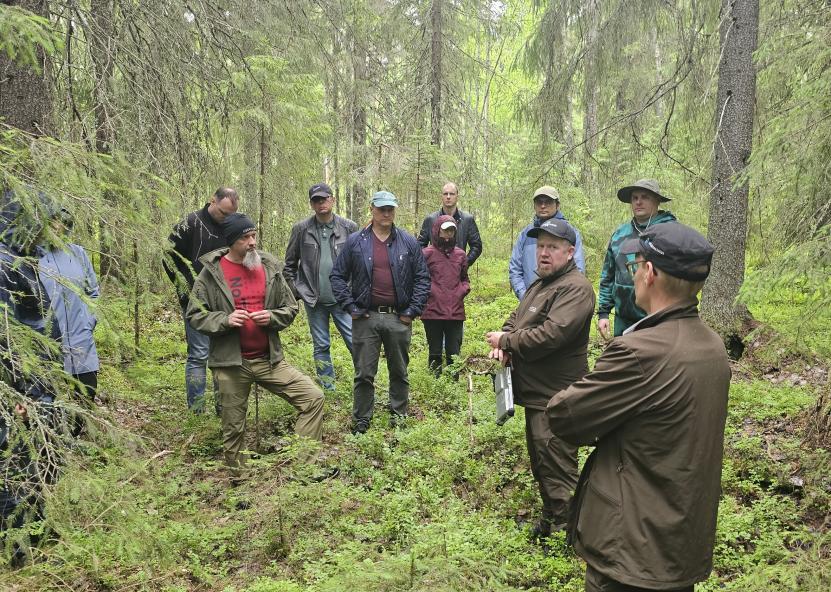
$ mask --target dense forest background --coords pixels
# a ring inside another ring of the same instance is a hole
[[[98,446],[70,462],[73,479],[51,501],[52,528],[60,533],[45,563],[6,581],[14,589],[274,589],[580,589],[580,568],[565,546],[548,556],[527,549],[515,524],[486,520],[534,508],[529,481],[491,463],[522,464],[521,430],[489,427],[491,401],[468,399],[464,383],[433,385],[418,361],[414,390],[427,422],[405,435],[378,434],[358,444],[342,433],[350,397],[348,379],[339,388],[326,437],[349,480],[322,491],[285,480],[280,453],[249,492],[211,498],[213,459],[218,449],[218,424],[186,420],[180,385],[184,354],[175,299],[161,269],[161,254],[173,223],[204,204],[219,185],[238,188],[243,211],[259,222],[263,248],[282,256],[292,223],[309,214],[307,188],[322,179],[335,188],[338,212],[365,223],[370,193],[388,189],[400,198],[397,223],[412,231],[439,205],[440,188],[448,179],[460,185],[460,207],[477,215],[486,255],[475,265],[465,352],[481,353],[480,334],[495,327],[516,303],[507,286],[506,261],[517,232],[532,219],[531,192],[544,183],[559,188],[563,212],[584,236],[588,276],[596,281],[611,231],[629,216],[615,190],[641,177],[657,178],[678,218],[708,234],[720,250],[702,307],[741,358],[731,420],[736,437],[725,465],[727,520],[720,525],[721,562],[706,589],[824,589],[829,580],[828,460],[831,269],[831,2],[824,0],[529,0],[518,2],[471,0],[296,0],[285,2],[126,0],[3,0],[0,4],[0,184],[25,199],[36,216],[38,190],[58,199],[76,218],[73,241],[85,245],[104,284],[98,335],[106,367],[102,385],[119,402],[102,414]],[[297,364],[311,366],[305,326],[294,326],[287,342]],[[325,522],[305,525],[328,542],[303,537],[304,513],[284,500],[304,503]],[[267,426],[276,431],[292,413],[274,402],[263,410]],[[376,521],[379,530],[345,527],[340,514]],[[241,521],[220,521],[236,510],[260,512]],[[246,540],[254,541],[254,567],[243,560]],[[771,434],[786,434],[784,446],[763,446]],[[105,500],[116,483],[122,494],[118,505]],[[418,520],[414,508],[444,508]],[[154,541],[150,535],[164,524],[167,534]],[[420,453],[440,458],[419,466]],[[364,580],[346,565],[362,564]],[[453,451],[437,453],[430,439]]]

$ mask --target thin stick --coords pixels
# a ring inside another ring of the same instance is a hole
[[[469,372],[467,375],[468,389],[469,417],[468,416],[469,430],[469,437],[471,449],[474,445],[473,422],[473,401],[472,397],[473,389],[473,384],[472,373]]]
[[[255,384],[254,386],[255,404],[255,450],[259,455],[260,451],[260,442],[259,419],[259,385]]]

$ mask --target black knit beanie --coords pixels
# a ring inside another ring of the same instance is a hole
[[[238,213],[233,213],[226,217],[222,224],[222,228],[224,237],[228,246],[232,245],[240,238],[244,235],[252,231],[256,231],[256,227],[250,218],[244,214]]]

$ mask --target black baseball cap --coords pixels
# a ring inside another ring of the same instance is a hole
[[[555,218],[550,218],[542,223],[539,227],[535,227],[527,232],[527,236],[531,238],[537,238],[541,232],[545,232],[559,238],[566,240],[572,245],[576,245],[576,234],[573,228],[566,221]]]
[[[331,187],[325,183],[319,183],[312,186],[309,190],[309,199],[312,200],[318,197],[324,197],[324,198],[332,196],[333,194]]]
[[[675,277],[690,281],[703,281],[709,276],[714,248],[704,236],[694,229],[681,223],[669,222],[650,227],[638,237],[627,240],[621,246],[621,254],[640,254],[659,269]],[[706,265],[706,271],[702,272],[696,269]]]

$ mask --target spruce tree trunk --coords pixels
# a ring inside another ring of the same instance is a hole
[[[598,116],[598,94],[596,65],[598,26],[600,15],[600,10],[598,0],[586,0],[586,15],[588,30],[586,40],[586,50],[584,60],[584,132],[583,137],[585,153],[582,175],[584,180],[588,179],[590,171],[592,158],[597,146]]]
[[[741,354],[742,322],[750,316],[746,308],[735,303],[744,278],[749,186],[746,181],[740,181],[736,178],[744,172],[751,154],[755,99],[756,76],[752,57],[757,46],[759,11],[759,0],[722,0],[720,39],[721,51],[715,119],[716,126],[713,171],[713,186],[710,198],[708,237],[715,247],[712,270],[703,294],[702,313],[707,322],[723,336],[734,358]]]
[[[352,59],[354,76],[353,81],[352,114],[353,165],[352,170],[354,177],[351,194],[351,218],[360,225],[362,220],[367,218],[365,189],[363,183],[367,160],[366,150],[367,132],[367,118],[364,100],[366,82],[366,55],[364,50],[354,46]]]
[[[49,61],[40,49],[37,53],[38,69],[14,61],[4,52],[0,52],[0,117],[5,124],[37,137],[53,135],[52,102]],[[3,4],[22,8],[45,18],[49,16],[47,0],[0,0]]]
[[[433,0],[431,7],[431,24],[432,28],[431,47],[431,144],[437,146],[441,145],[441,95],[442,67],[442,0]]]

